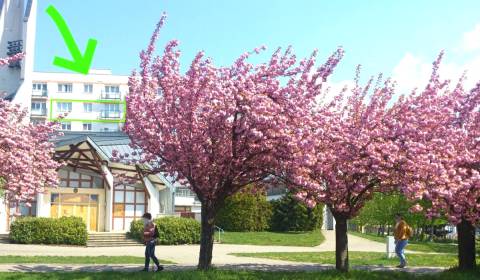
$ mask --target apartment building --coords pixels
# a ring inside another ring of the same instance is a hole
[[[44,122],[48,120],[58,120],[61,115],[63,118],[60,122],[63,131],[91,131],[98,132],[102,131],[109,132],[121,130],[122,125],[125,120],[125,96],[128,91],[128,76],[114,75],[108,70],[96,70],[92,69],[88,75],[64,73],[33,72],[31,75],[32,79],[31,88],[31,105],[30,118],[33,123],[37,123]]]

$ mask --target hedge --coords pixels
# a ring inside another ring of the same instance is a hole
[[[321,228],[323,221],[323,205],[318,205],[313,209],[306,207],[304,203],[300,202],[294,198],[292,193],[288,193],[280,199],[272,201],[272,207],[271,230],[274,231],[309,231]]]
[[[250,188],[249,188],[232,196],[226,199],[224,205],[217,215],[216,220],[216,225],[227,231],[234,231],[238,232],[251,231],[264,231],[269,229],[271,216],[272,212],[270,203],[266,199],[266,195],[262,192],[255,192]]]
[[[77,245],[86,245],[88,237],[86,225],[81,217],[64,217],[58,218],[30,217],[19,217],[11,224],[9,237],[12,243],[29,244],[54,244]]]
[[[191,244],[196,244],[200,243],[200,237],[201,227],[199,222],[193,219],[178,217],[164,217],[153,220],[157,226],[159,231],[159,237],[157,240],[157,244],[168,245]],[[130,237],[143,242],[143,220],[136,220],[131,223],[128,235]]]

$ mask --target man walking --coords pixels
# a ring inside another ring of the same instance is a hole
[[[157,272],[162,271],[164,268],[160,265],[158,260],[155,254],[155,242],[158,237],[158,230],[152,220],[152,215],[149,213],[144,213],[143,217],[142,215],[144,225],[144,229],[143,233],[144,237],[144,242],[146,246],[145,251],[145,266],[143,271],[149,271],[150,257],[157,267]]]
[[[401,214],[397,214],[395,215],[396,223],[394,232],[395,244],[395,251],[400,260],[400,265],[397,266],[397,268],[402,268],[406,267],[407,264],[404,252],[404,250],[408,243],[408,239],[411,237],[412,231],[412,230],[404,220]]]

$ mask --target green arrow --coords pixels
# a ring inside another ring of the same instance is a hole
[[[97,44],[97,40],[93,39],[88,39],[87,47],[84,55],[82,55],[77,44],[74,39],[65,21],[56,8],[51,4],[46,10],[57,26],[72,56],[73,60],[68,60],[64,58],[56,57],[54,59],[53,64],[60,67],[84,74],[88,74],[95,50]]]

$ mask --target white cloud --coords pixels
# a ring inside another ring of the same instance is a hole
[[[463,36],[462,44],[461,45],[463,50],[468,51],[472,51],[480,49],[480,24],[477,24],[474,28],[473,30],[464,33]]]
[[[473,30],[464,33],[461,40],[457,45],[461,45],[460,52],[446,49],[440,68],[439,72],[442,79],[450,79],[452,83],[456,83],[462,74],[466,71],[467,80],[464,85],[468,88],[472,87],[480,78],[480,24],[477,24]],[[398,83],[397,92],[402,93],[408,93],[415,88],[423,89],[429,81],[432,69],[432,63],[437,57],[430,57],[426,58],[407,52],[393,69],[392,74],[392,78]]]

